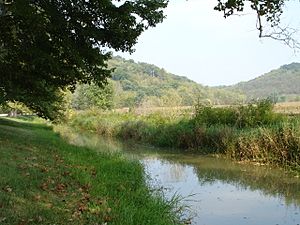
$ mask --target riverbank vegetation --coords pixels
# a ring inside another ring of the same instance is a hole
[[[299,117],[279,114],[273,111],[273,105],[269,100],[264,100],[259,102],[243,106],[216,108],[199,104],[196,106],[193,114],[190,111],[178,113],[155,113],[148,115],[139,115],[131,113],[118,113],[100,112],[96,110],[92,110],[75,114],[70,120],[71,126],[81,129],[94,132],[101,135],[120,138],[124,140],[131,140],[142,143],[150,144],[155,146],[177,148],[184,150],[190,150],[207,154],[221,154],[239,161],[250,161],[259,164],[268,164],[299,170],[300,140],[300,121]]]
[[[51,127],[40,122],[0,119],[0,225],[27,224],[102,224],[129,224],[159,224],[163,225],[172,224],[180,224],[174,211],[174,203],[164,200],[158,192],[150,191],[146,184],[142,166],[136,161],[127,160],[120,154],[106,154],[97,152],[88,148],[72,146],[62,139],[58,134],[53,132]]]

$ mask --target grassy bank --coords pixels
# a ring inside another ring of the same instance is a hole
[[[82,112],[74,116],[70,122],[72,126],[90,131],[95,132],[101,135],[116,137],[126,140],[132,140],[157,146],[164,147],[180,148],[184,150],[189,149],[203,153],[223,154],[236,160],[247,161],[253,161],[260,164],[269,164],[299,170],[300,157],[300,121],[298,117],[291,118],[284,115],[273,113],[273,105],[267,101],[263,101],[258,103],[245,106],[221,108],[214,108],[206,106],[200,106],[196,107],[195,112],[192,116],[188,114],[173,115],[170,113],[166,115],[159,114],[141,115],[136,115],[129,113],[103,113],[94,111]]]
[[[85,148],[73,146],[67,143],[57,134],[53,132],[51,127],[40,123],[29,122],[0,119],[0,225],[27,224],[97,224],[101,225],[108,224],[126,224],[130,225],[137,224],[160,224],[164,225],[171,224],[178,224],[173,208],[173,204],[164,200],[159,194],[151,193],[146,185],[142,167],[138,162],[129,161],[120,155],[108,155]]]

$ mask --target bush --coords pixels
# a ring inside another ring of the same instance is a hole
[[[241,106],[237,108],[236,115],[237,127],[241,128],[262,126],[276,124],[274,123],[282,122],[284,118],[281,115],[277,114],[273,111],[274,105],[271,101],[267,99],[268,100],[263,100],[252,103],[246,106]]]
[[[214,108],[210,106],[198,105],[196,105],[195,109],[195,113],[194,120],[197,126],[198,125],[204,125],[208,126],[219,125],[223,125],[234,126],[236,121],[236,113],[234,108]]]
[[[278,122],[283,121],[283,117],[281,115],[274,113],[273,109],[274,105],[270,100],[261,100],[250,104],[245,106],[221,108],[214,108],[210,106],[205,106],[200,104],[196,105],[195,110],[194,122],[199,126],[204,125],[209,126],[220,125],[241,128],[248,128],[261,126],[274,124]]]

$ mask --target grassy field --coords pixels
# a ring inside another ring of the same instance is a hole
[[[158,113],[162,115],[183,115],[181,114],[189,115],[187,114],[192,115],[194,112],[194,106],[179,106],[175,107],[144,107],[130,108],[126,108],[114,109],[113,112],[116,113],[122,114],[123,113],[132,113],[138,115],[149,115],[153,114]],[[300,102],[281,102],[283,103],[278,103],[274,104],[274,112],[284,114],[292,115],[296,115],[300,114]],[[214,105],[211,107],[216,108],[240,107],[239,106],[239,105]]]
[[[165,201],[159,193],[150,191],[146,184],[142,166],[137,161],[129,161],[121,155],[98,153],[90,149],[73,146],[64,141],[58,134],[53,132],[51,126],[30,121],[16,121],[0,118],[0,225],[52,224],[83,224],[103,225],[109,224],[130,225],[179,224],[177,216],[174,212],[174,203]]]
[[[279,103],[275,104],[275,107],[274,108],[275,112],[287,114],[300,114],[300,102],[285,102],[283,103]]]
[[[252,105],[233,107],[220,107],[200,106],[196,107],[193,115],[191,112],[183,113],[174,112],[162,113],[158,112],[150,114],[122,113],[115,113],[91,111],[83,112],[74,115],[69,122],[73,127],[93,132],[101,135],[120,138],[124,140],[132,140],[139,142],[161,147],[168,147],[194,151],[204,154],[221,154],[239,161],[250,161],[260,165],[265,164],[269,164],[299,171],[300,167],[300,118],[297,116],[290,117],[286,115],[275,113],[273,105],[267,101],[263,101]]]

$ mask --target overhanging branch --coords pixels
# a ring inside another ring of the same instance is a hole
[[[262,38],[270,38],[274,40],[282,42],[289,47],[293,49],[296,51],[300,49],[300,44],[298,40],[294,36],[300,31],[298,30],[287,26],[282,28],[279,24],[271,25],[272,31],[268,32],[265,31],[265,28],[263,28],[263,22],[261,14],[261,10],[259,9],[257,4],[252,5],[255,6],[252,8],[256,11],[257,17],[257,22],[256,27],[259,32],[259,37]]]

